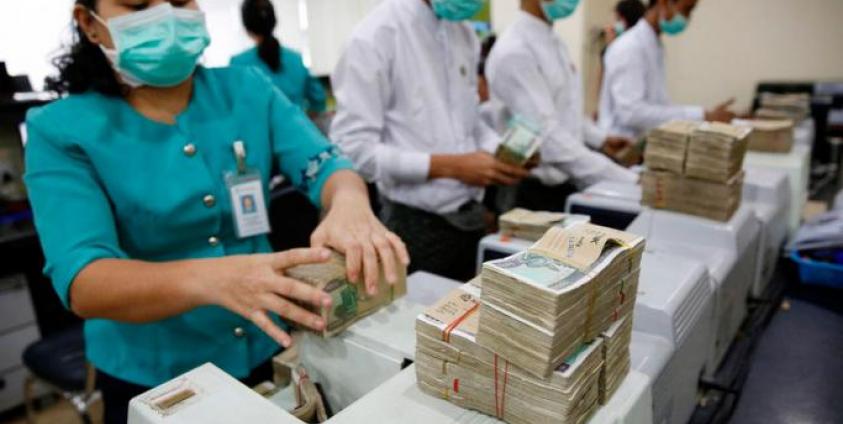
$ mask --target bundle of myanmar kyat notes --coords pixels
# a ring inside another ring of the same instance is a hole
[[[579,423],[587,420],[599,406],[599,378],[602,365],[602,341],[598,339],[591,343],[582,345],[546,378],[539,378],[500,357],[493,352],[477,344],[476,340],[480,287],[468,284],[454,290],[416,319],[417,344],[415,362],[418,386],[426,393],[449,401],[459,406],[494,416],[510,424]]]
[[[538,126],[521,117],[516,116],[510,121],[508,130],[504,136],[496,152],[496,157],[500,160],[506,163],[517,166],[524,166],[533,156],[537,154],[542,143],[543,138],[540,137],[540,130]]]
[[[774,93],[765,92],[760,95],[759,101],[760,107],[755,113],[756,117],[762,119],[787,119],[795,123],[799,123],[811,115],[811,95],[806,93],[778,94]]]
[[[542,211],[532,211],[520,208],[516,208],[504,214],[499,217],[499,227],[501,234],[526,240],[535,241],[542,237],[547,230],[552,226],[566,226],[575,223],[582,223],[589,222],[589,217],[584,215],[573,215],[561,213]]]
[[[754,131],[751,127],[712,122],[706,122],[701,124],[692,134],[689,142],[685,168],[685,176],[724,183],[729,181],[741,171],[748,144],[748,136]]]
[[[700,124],[699,122],[683,121],[671,121],[651,131],[648,135],[646,141],[646,147],[644,156],[646,165],[649,169],[670,171],[680,175],[684,173],[687,148],[692,134]]]
[[[792,121],[788,120],[734,120],[732,124],[751,127],[753,130],[749,137],[748,146],[748,150],[773,153],[790,153],[794,142],[794,127]]]
[[[616,320],[630,312],[635,302],[641,258],[644,246],[644,238],[608,228],[587,224],[577,224],[566,228],[551,227],[542,239],[529,249],[506,258],[485,263],[482,272],[482,288],[478,343],[523,369],[539,377],[546,377],[582,344],[593,340]]]
[[[627,315],[622,317],[601,334],[599,338],[602,342],[602,352],[603,366],[600,373],[599,386],[599,399],[601,405],[605,405],[617,390],[628,373],[630,368],[630,346],[632,331],[632,315]]]
[[[740,205],[743,185],[743,171],[739,172],[726,182],[716,182],[676,175],[672,173],[648,170],[641,173],[642,197],[642,204],[658,209],[665,209],[724,222],[729,220]]]
[[[377,292],[374,296],[367,294],[363,282],[355,283],[348,280],[346,272],[345,257],[333,252],[331,259],[325,263],[301,265],[286,270],[284,275],[322,290],[330,295],[332,299],[331,307],[317,307],[310,304],[301,304],[306,308],[319,315],[325,320],[326,325],[322,333],[322,337],[331,337],[341,332],[353,323],[387,305],[406,294],[406,268],[399,268],[400,272],[398,280],[395,284],[389,284],[384,277],[382,269],[377,286]]]

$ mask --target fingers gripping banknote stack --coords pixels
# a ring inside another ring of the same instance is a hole
[[[455,290],[416,319],[417,344],[416,365],[418,385],[423,391],[469,409],[474,409],[511,423],[578,423],[586,421],[617,388],[629,369],[628,349],[639,269],[644,240],[637,236],[589,224],[576,223],[566,227],[553,227],[530,249],[507,258],[485,264],[480,278]]]

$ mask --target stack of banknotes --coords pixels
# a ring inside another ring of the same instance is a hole
[[[747,148],[748,137],[752,132],[752,128],[743,126],[736,126],[720,123],[703,123],[693,133],[689,142],[685,170],[685,176],[722,183],[730,180],[741,171]]]
[[[509,129],[503,138],[496,153],[496,157],[500,160],[506,163],[517,166],[523,166],[538,153],[543,140],[540,136],[540,128],[534,124],[520,117],[515,117],[509,124]]]
[[[760,107],[755,113],[756,117],[762,119],[787,119],[794,123],[799,123],[811,115],[811,96],[806,93],[778,94],[774,93],[762,93],[759,99]]]
[[[629,348],[632,334],[632,315],[626,315],[614,323],[598,337],[602,342],[602,357],[604,365],[600,372],[599,385],[599,400],[601,405],[605,405],[619,387],[630,369],[630,352]]]
[[[644,157],[647,168],[654,170],[662,170],[680,174],[684,174],[684,169],[687,149],[691,135],[701,123],[688,121],[671,121],[651,131],[646,138],[647,143]]]
[[[688,130],[686,144],[674,143],[669,150],[664,143],[648,143],[647,150],[655,149],[650,156],[657,158],[647,163],[647,169],[641,174],[642,204],[655,208],[671,210],[721,221],[728,221],[740,205],[743,182],[742,168],[749,140],[753,130],[752,126],[715,123],[699,123],[692,125],[683,121],[677,121],[666,124],[653,132],[658,140],[664,132],[678,132],[677,128]],[[671,161],[664,161],[664,157],[670,157]]]
[[[724,222],[729,220],[740,205],[743,185],[743,172],[740,172],[727,182],[722,183],[685,177],[666,172],[650,171],[645,171],[641,173],[642,196],[642,204],[659,209],[665,209]]]
[[[794,127],[792,121],[788,120],[735,120],[732,124],[751,127],[753,130],[749,137],[748,144],[748,150],[773,153],[789,153],[794,142]]]
[[[553,226],[565,226],[575,223],[583,223],[589,221],[589,217],[584,215],[571,215],[563,213],[540,211],[532,211],[520,208],[516,208],[504,214],[499,217],[499,227],[501,234],[531,241],[535,241],[542,237],[547,230]]]
[[[565,228],[553,227],[530,249],[500,260],[492,261],[482,265],[482,292],[477,340],[480,345],[494,352],[520,368],[538,377],[547,377],[555,370],[583,344],[593,340],[614,322],[631,311],[635,301],[644,238],[616,230],[589,224],[578,224]]]
[[[585,422],[599,406],[599,381],[603,364],[603,341],[600,337],[590,343],[582,344],[545,378],[538,377],[479,345],[476,339],[479,321],[480,288],[470,283],[454,290],[416,319],[416,361],[417,383],[422,391],[468,409],[477,410],[512,424],[579,423]]]
[[[406,268],[400,269],[399,281],[394,284],[389,284],[386,280],[382,271],[377,287],[377,293],[373,296],[368,295],[362,282],[358,283],[350,282],[347,278],[346,273],[345,258],[339,254],[334,253],[329,261],[325,263],[302,265],[285,270],[285,275],[324,291],[332,297],[332,304],[328,307],[317,307],[303,302],[302,306],[321,316],[327,325],[322,332],[322,337],[331,337],[341,332],[353,323],[387,305],[406,294]]]

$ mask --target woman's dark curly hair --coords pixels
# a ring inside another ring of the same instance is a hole
[[[78,24],[74,22],[74,38],[68,50],[53,60],[53,64],[58,68],[59,74],[46,80],[46,88],[62,94],[75,94],[82,93],[92,90],[105,95],[118,97],[124,95],[126,88],[120,84],[107,58],[98,45],[92,43],[82,31]],[[76,0],[76,4],[87,8],[92,11],[96,10],[98,0]]]

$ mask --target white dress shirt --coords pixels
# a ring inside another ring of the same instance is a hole
[[[599,113],[599,126],[612,133],[637,138],[644,136],[650,130],[672,120],[688,120],[699,121],[704,120],[705,112],[703,107],[673,105],[668,97],[663,48],[656,32],[645,19],[641,19],[634,27],[611,44],[604,57],[604,79],[602,85]]]
[[[469,201],[482,199],[483,189],[466,185],[454,179],[428,179],[431,154],[462,154],[483,150],[491,153],[496,150],[501,137],[479,119],[479,104],[477,71],[480,45],[469,24],[438,20],[429,6],[420,0],[385,0],[374,9],[354,31],[332,76],[332,82],[338,104],[337,113],[331,127],[331,138],[354,162],[360,173],[369,180],[377,182],[380,191],[387,199],[438,214],[453,212]]]
[[[546,185],[563,184],[570,176],[582,187],[604,180],[636,182],[638,178],[636,174],[616,164],[603,154],[592,151],[583,142],[594,148],[600,148],[606,138],[606,132],[602,131],[584,114],[582,80],[574,66],[567,48],[564,43],[547,22],[520,10],[516,20],[497,41],[487,61],[486,71],[492,95],[504,103],[513,115],[517,115],[542,126],[543,143],[541,149],[542,164],[532,172]]]
[[[511,114],[505,105],[500,101],[494,98],[491,98],[487,101],[480,104],[480,116],[484,123],[499,134],[504,134],[508,131],[510,121],[512,117]]]

